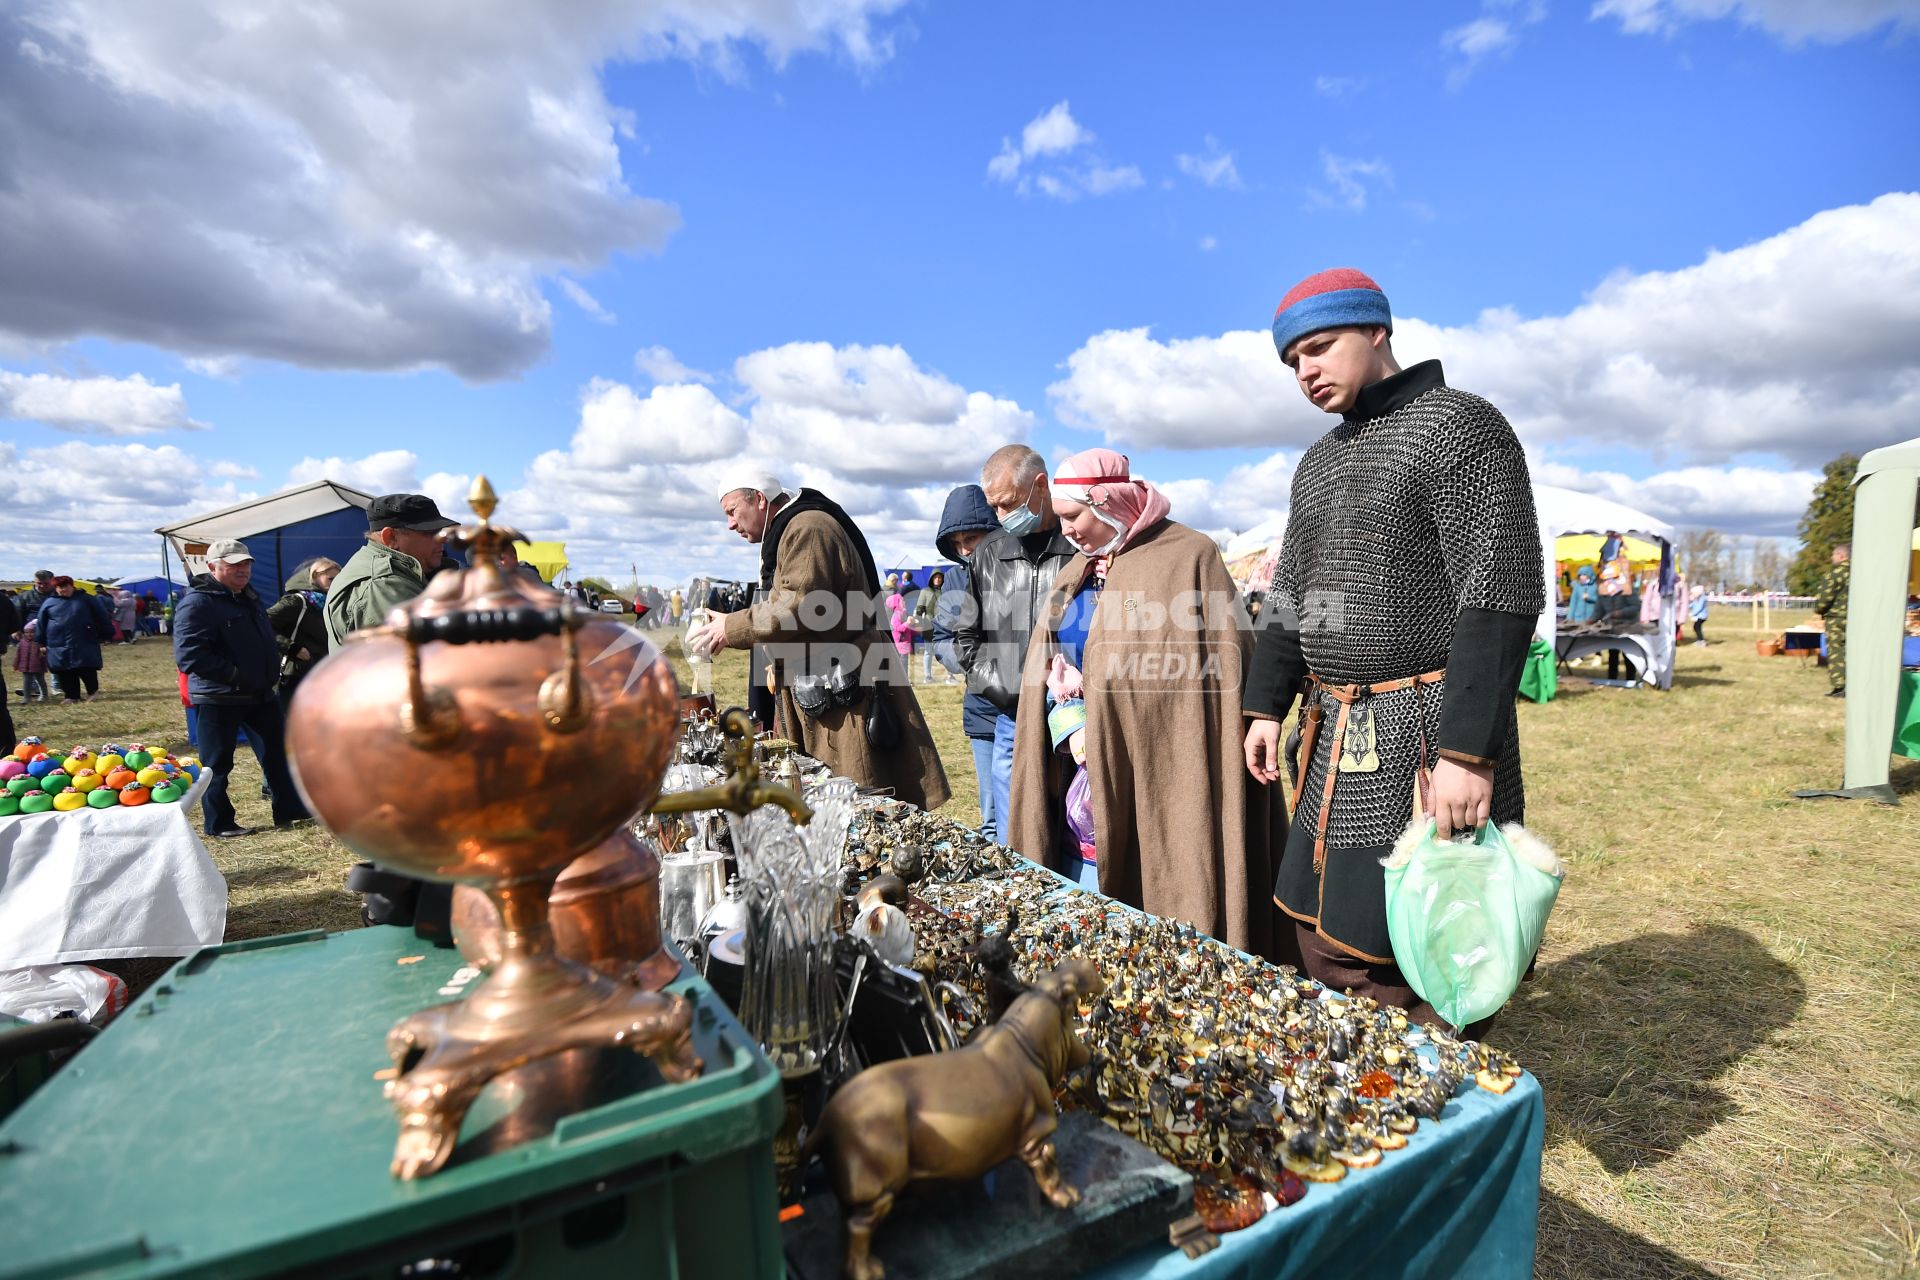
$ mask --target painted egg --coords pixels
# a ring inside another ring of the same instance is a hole
[[[18,797],[9,792],[0,791],[0,817],[16,816],[20,811],[20,802]]]
[[[126,753],[124,762],[128,767],[137,771],[151,765],[153,758],[150,753],[136,746],[133,750]]]
[[[201,763],[191,758],[181,761],[180,766],[193,780],[197,781],[202,769]]]
[[[7,781],[6,786],[8,793],[17,797],[38,790],[39,784],[38,779],[23,774]]]
[[[91,792],[102,785],[103,779],[99,773],[92,769],[83,769],[72,776],[72,785],[77,789],[83,792]]]
[[[117,806],[119,802],[118,793],[104,786],[100,786],[86,794],[86,801],[89,807],[102,809]]]
[[[150,790],[137,782],[133,782],[120,790],[118,803],[123,806],[136,806],[148,803],[151,794]]]
[[[110,743],[102,746],[99,753],[103,756],[111,755],[116,756],[124,756],[126,752],[127,748],[116,744]]]
[[[68,787],[53,798],[53,806],[56,811],[66,812],[87,806],[86,794],[72,787]]]
[[[125,761],[123,755],[110,751],[103,751],[96,759],[93,766],[96,770],[104,775],[124,767]]]
[[[167,775],[161,770],[150,765],[137,771],[137,779],[141,784],[150,788],[165,780]]]
[[[66,756],[64,767],[70,774],[77,774],[79,770],[96,768],[97,756],[83,747],[77,747]]]
[[[24,762],[28,761],[35,757],[46,753],[42,740],[34,736],[29,736],[20,740],[13,752],[14,757]]]
[[[185,789],[176,783],[169,780],[162,783],[152,789],[151,798],[154,803],[177,803],[185,793]]]
[[[42,776],[40,780],[41,789],[48,794],[57,794],[71,785],[71,777],[63,770],[54,770]]]
[[[25,775],[27,771],[26,765],[18,760],[10,757],[0,763],[0,783],[19,776]]]
[[[52,811],[54,798],[43,792],[34,791],[23,795],[18,801],[21,814],[36,814]]]
[[[34,758],[27,766],[27,773],[34,778],[41,778],[58,768],[60,761],[51,756],[43,754]]]
[[[134,772],[123,765],[106,774],[104,780],[106,786],[116,791],[124,789],[127,785],[137,783],[137,776]]]

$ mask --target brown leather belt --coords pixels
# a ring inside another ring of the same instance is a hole
[[[1310,674],[1305,685],[1306,710],[1303,716],[1296,770],[1298,788],[1305,787],[1319,729],[1326,715],[1315,693],[1324,693],[1341,703],[1332,733],[1329,761],[1317,816],[1313,864],[1316,875],[1324,870],[1327,830],[1351,707],[1360,697],[1394,692],[1440,681],[1445,678],[1445,669],[1413,676],[1369,684],[1334,684]]]

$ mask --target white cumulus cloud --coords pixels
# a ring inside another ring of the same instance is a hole
[[[666,346],[652,345],[636,351],[633,360],[636,369],[656,384],[693,382],[710,383],[714,380],[712,375],[686,366]]]
[[[179,384],[156,385],[137,373],[127,378],[97,377],[74,378],[49,374],[25,374],[0,369],[0,417],[35,421],[62,431],[119,436],[151,434],[176,429],[203,430],[208,425],[188,417],[186,402]]]
[[[1450,382],[1491,399],[1544,461],[1559,451],[1617,450],[1655,463],[1648,480],[1608,480],[1619,498],[1679,522],[1698,523],[1683,507],[1715,512],[1729,526],[1786,533],[1804,505],[1803,480],[1811,469],[1843,451],[1860,452],[1910,435],[1920,416],[1920,195],[1894,192],[1868,204],[1829,210],[1778,234],[1675,271],[1616,274],[1565,314],[1529,318],[1492,309],[1468,325],[1437,326],[1405,313],[1396,320],[1394,345],[1402,363],[1442,357]],[[1325,429],[1328,420],[1308,406],[1277,359],[1267,330],[1239,330],[1212,337],[1161,339],[1139,329],[1097,333],[1072,354],[1049,394],[1062,421],[1099,430],[1116,446],[1179,448],[1304,445]]]
[[[419,492],[419,458],[413,451],[396,449],[375,452],[360,458],[349,459],[337,455],[324,458],[306,457],[289,469],[284,487],[293,487],[321,480],[335,481],[372,494]]]
[[[904,0],[637,0],[579,5],[429,5],[336,0],[284,5],[214,0],[148,5],[96,0],[41,0],[0,10],[0,146],[11,178],[0,189],[8,251],[0,256],[0,337],[52,343],[92,334],[155,345],[198,359],[250,354],[312,367],[386,370],[439,365],[471,380],[513,376],[546,350],[552,321],[541,279],[595,270],[615,254],[658,250],[680,222],[671,203],[635,191],[619,147],[636,122],[607,99],[601,77],[611,63],[678,57],[736,74],[739,48],[757,45],[777,64],[805,49],[837,50],[859,65],[887,58],[890,39],[875,23]]]
[[[1207,186],[1238,190],[1244,186],[1235,164],[1233,153],[1222,148],[1217,138],[1210,135],[1204,139],[1204,149],[1198,153],[1182,153],[1176,157],[1176,164],[1180,171]]]
[[[1063,100],[1044,111],[1023,127],[1019,144],[1010,137],[1003,138],[1000,151],[988,161],[987,176],[999,183],[1014,186],[1022,196],[1036,190],[1057,201],[1072,201],[1083,195],[1099,196],[1144,187],[1145,178],[1136,166],[1110,164],[1093,150],[1095,135],[1073,118],[1068,101]]]
[[[1687,23],[1728,19],[1764,30],[1789,45],[1810,41],[1835,43],[1885,30],[1901,35],[1920,30],[1920,0],[1598,0],[1590,11],[1592,19],[1614,18],[1625,33],[1671,35]]]
[[[1392,168],[1382,159],[1340,156],[1323,150],[1321,154],[1321,170],[1326,186],[1310,188],[1309,194],[1314,203],[1324,207],[1343,209],[1352,212],[1363,212],[1367,207],[1371,184],[1391,188],[1393,184]]]

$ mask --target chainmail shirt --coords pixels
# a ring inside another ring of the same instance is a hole
[[[1306,450],[1293,478],[1290,515],[1267,608],[1283,627],[1296,621],[1307,668],[1323,682],[1372,684],[1442,670],[1450,663],[1457,620],[1469,609],[1535,618],[1544,606],[1543,563],[1532,492],[1523,450],[1504,416],[1486,400],[1445,386],[1438,362],[1426,362],[1367,389],[1354,413]],[[1371,714],[1380,767],[1370,772],[1339,771],[1325,839],[1329,850],[1392,845],[1410,819],[1415,775],[1423,751],[1430,767],[1439,747],[1447,684],[1440,682],[1361,698],[1353,710]],[[1494,778],[1492,819],[1496,822],[1517,821],[1525,806],[1511,689],[1493,714],[1501,718]],[[1296,831],[1316,826],[1333,736],[1323,728],[1297,794]],[[1330,696],[1316,692],[1331,727],[1340,707]],[[1370,407],[1387,411],[1361,418]]]

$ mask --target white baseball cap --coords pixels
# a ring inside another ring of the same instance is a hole
[[[244,543],[233,539],[221,539],[210,543],[205,557],[209,563],[217,562],[231,564],[250,561],[254,558]]]

